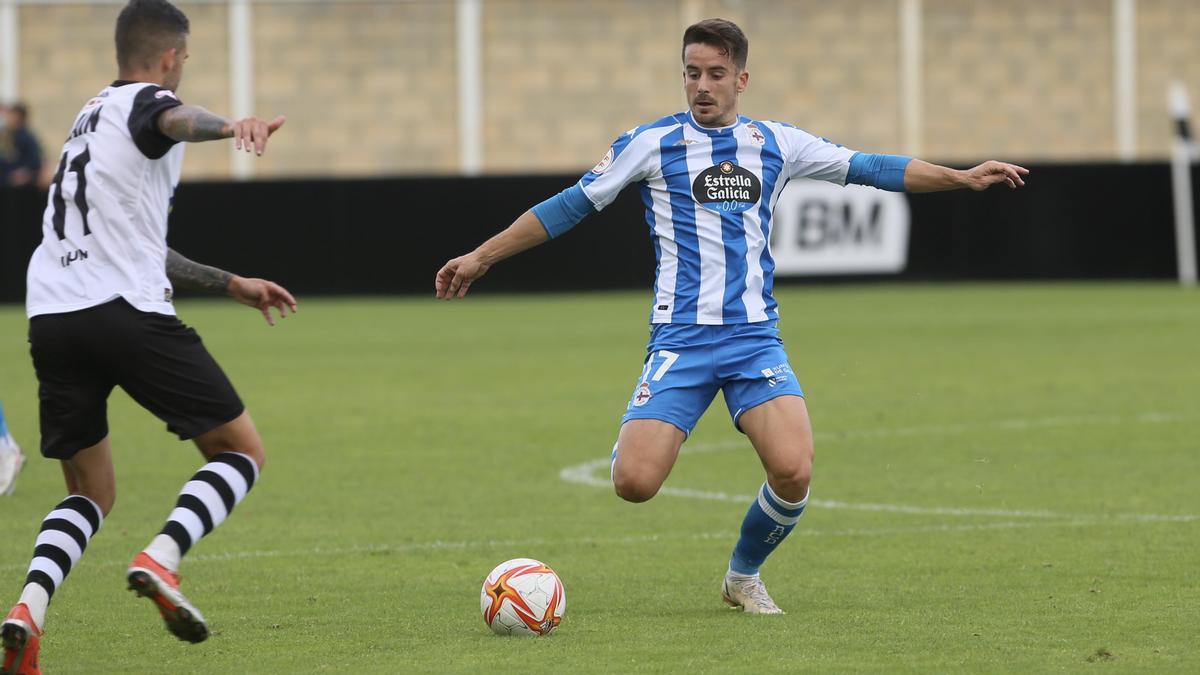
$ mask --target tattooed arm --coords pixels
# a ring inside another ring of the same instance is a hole
[[[284,288],[273,282],[262,279],[242,277],[223,270],[193,262],[172,249],[167,248],[166,269],[168,278],[176,288],[228,294],[241,303],[259,309],[270,325],[274,325],[274,319],[270,312],[270,307],[275,307],[282,318],[286,316],[289,308],[293,313],[297,311],[297,305],[293,296]]]
[[[226,293],[229,289],[230,283],[234,276],[232,273],[191,261],[172,249],[168,248],[166,260],[166,271],[168,278],[175,287],[184,289],[220,293]]]
[[[176,141],[185,142],[199,142],[232,137],[230,120],[197,106],[187,105],[180,105],[163,111],[158,117],[158,127],[163,134]]]
[[[199,142],[234,137],[236,149],[249,151],[253,148],[259,156],[264,152],[268,138],[285,123],[286,117],[279,116],[269,123],[256,117],[248,117],[237,120],[230,120],[197,106],[179,105],[163,111],[158,117],[157,122],[159,130],[168,137],[176,141],[185,142]]]

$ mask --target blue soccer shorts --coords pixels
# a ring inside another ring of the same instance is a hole
[[[682,324],[658,324],[653,327],[644,365],[621,422],[637,419],[654,419],[671,423],[689,435],[718,392],[722,391],[734,425],[740,430],[738,420],[745,411],[779,396],[804,394],[796,376],[791,368],[775,321],[714,326]]]

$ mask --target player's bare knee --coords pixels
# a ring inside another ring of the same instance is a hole
[[[614,481],[614,485],[617,495],[624,500],[633,503],[642,503],[648,501],[656,495],[657,491],[657,486],[642,484],[635,481]]]
[[[793,502],[806,498],[812,474],[812,467],[811,462],[798,462],[768,472],[768,482],[775,493],[781,498]]]
[[[656,481],[637,476],[628,472],[614,471],[613,480],[615,492],[620,498],[633,503],[641,503],[649,500],[657,494],[660,484]]]

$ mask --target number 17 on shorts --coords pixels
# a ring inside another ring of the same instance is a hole
[[[636,389],[629,404],[634,407],[642,407],[651,400],[653,394],[650,382],[659,382],[679,358],[679,354],[666,350],[659,350],[651,354],[647,359]]]
[[[677,352],[665,350],[657,350],[650,353],[622,418],[622,423],[635,419],[655,419],[671,423],[689,435],[700,417],[712,401],[719,388],[713,380],[710,358],[700,350]]]

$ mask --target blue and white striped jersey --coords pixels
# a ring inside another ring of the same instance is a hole
[[[769,236],[774,205],[787,182],[794,178],[809,178],[845,184],[854,152],[784,123],[739,117],[734,125],[717,129],[700,127],[686,111],[630,130],[615,141],[603,159],[576,184],[596,210],[604,209],[627,184],[639,184],[657,260],[657,267],[651,323],[723,325],[778,319],[777,306],[772,294],[774,264],[770,253]]]

